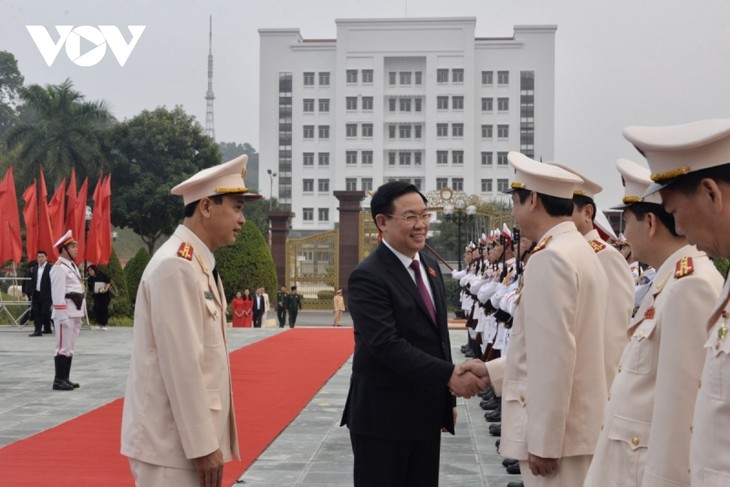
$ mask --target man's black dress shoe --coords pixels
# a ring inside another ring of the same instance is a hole
[[[509,482],[507,485],[507,487],[525,487],[524,484],[525,483],[521,481],[519,482]]]
[[[519,460],[511,458],[504,458],[502,461],[502,465],[505,467],[515,464],[519,462]]]
[[[492,399],[484,400],[480,401],[480,407],[484,410],[493,410],[498,408],[500,404],[501,400],[499,400],[495,398],[490,398]]]
[[[42,336],[42,333],[40,332],[34,332],[34,333],[27,335],[30,337]]]
[[[485,419],[490,422],[497,422],[501,421],[501,411],[500,409],[497,409],[485,414]]]
[[[490,435],[495,436],[501,437],[501,423],[495,423],[492,425],[490,425],[489,431]],[[494,426],[494,428],[491,427]]]
[[[506,467],[506,469],[507,473],[512,474],[519,474],[521,473],[519,463],[517,463]]]

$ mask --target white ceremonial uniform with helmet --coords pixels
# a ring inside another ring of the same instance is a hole
[[[85,295],[85,291],[81,274],[75,263],[63,257],[59,258],[50,270],[51,290],[53,306],[52,311],[52,317],[56,330],[55,334],[56,340],[55,355],[73,356],[76,342],[79,335],[86,308],[85,297],[81,302],[81,306],[77,307],[72,298],[66,297],[73,293]]]
[[[502,396],[502,430],[500,454],[519,460],[524,483],[528,487],[543,486],[578,487],[582,485],[600,428],[601,416],[607,395],[603,357],[604,350],[602,326],[605,315],[605,302],[602,298],[608,291],[607,279],[598,259],[572,221],[565,221],[550,228],[535,247],[523,274],[523,282],[515,309],[508,355],[486,363],[495,394]],[[561,169],[534,161],[519,153],[510,152],[507,159],[517,172],[512,187],[572,200],[573,187],[581,178]],[[558,459],[557,473],[545,477],[532,476],[527,462],[529,453],[544,458]]]
[[[199,486],[193,460],[220,450],[225,462],[240,456],[238,445],[226,333],[226,300],[222,284],[214,274],[215,262],[213,251],[187,225],[180,225],[173,234],[152,257],[143,274],[136,299],[134,326],[134,344],[126,388],[121,431],[121,453],[128,457],[136,483],[140,487],[160,485],[158,480],[171,472],[179,479],[164,485]],[[185,205],[216,194],[240,195],[247,192],[243,179],[247,158],[243,155],[231,161],[202,171],[174,188],[171,193],[181,195]],[[260,195],[243,195],[252,198]]]
[[[710,311],[709,319],[706,324],[707,335],[703,350],[705,356],[701,379],[697,383],[697,394],[692,425],[690,452],[690,474],[692,487],[717,487],[730,485],[730,389],[730,340],[728,336],[728,314],[730,310],[730,281],[726,281],[720,296]],[[673,183],[694,172],[730,164],[730,119],[716,119],[664,127],[625,127],[624,136],[646,157],[654,184],[647,189],[645,196],[662,189],[671,191]],[[728,221],[719,220],[713,234],[717,235],[727,231]],[[729,206],[725,200],[724,209]],[[720,255],[726,258],[730,255]]]

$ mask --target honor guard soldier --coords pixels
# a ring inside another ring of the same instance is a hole
[[[602,326],[606,311],[607,279],[598,258],[577,229],[571,218],[573,210],[573,189],[583,179],[556,166],[540,163],[517,152],[508,152],[508,161],[515,171],[511,189],[513,206],[512,213],[524,237],[538,242],[525,269],[519,300],[515,307],[508,355],[486,363],[474,360],[466,363],[465,367],[490,380],[497,394],[502,396],[502,428],[500,452],[503,456],[518,459],[525,486],[582,487],[600,429],[601,416],[607,397]]]
[[[276,296],[277,302],[276,309],[276,313],[279,326],[281,328],[285,327],[287,309],[285,305],[288,295],[287,290],[285,286],[281,286]]]
[[[626,127],[623,135],[646,157],[654,184],[647,190],[647,194],[659,190],[666,210],[674,216],[678,232],[684,235],[701,250],[716,258],[730,258],[730,135],[730,119],[701,121],[668,127]],[[698,393],[695,406],[690,453],[691,483],[692,487],[709,487],[730,485],[730,419],[730,339],[727,335],[730,315],[730,280],[726,280],[720,296],[707,312],[694,316],[692,322],[706,322],[705,360],[701,379],[697,381]]]
[[[59,251],[59,258],[51,269],[50,274],[52,302],[52,317],[55,327],[56,345],[54,357],[55,367],[55,376],[52,389],[67,391],[80,387],[78,383],[74,383],[69,380],[70,371],[75,348],[76,341],[80,333],[82,321],[86,311],[85,292],[82,276],[74,261],[78,251],[77,242],[69,229],[53,246]]]
[[[581,178],[585,181],[574,188],[573,201],[573,220],[579,232],[582,233],[596,254],[606,274],[611,291],[606,297],[608,301],[604,329],[604,357],[607,387],[611,386],[623,351],[627,343],[627,328],[634,309],[634,280],[627,262],[617,249],[601,238],[595,224],[598,210],[593,198],[602,191],[602,187],[566,165],[555,164]]]
[[[647,169],[629,160],[619,159],[616,164],[626,186],[623,201],[625,232],[635,257],[657,269],[656,275],[628,328],[629,340],[620,359],[619,371],[614,380],[604,414],[603,426],[585,485],[591,487],[610,485],[690,486],[689,449],[691,422],[695,399],[693,393],[701,372],[704,355],[702,345],[705,340],[704,320],[697,318],[709,316],[709,311],[722,286],[722,278],[706,255],[677,234],[672,216],[664,210],[658,193],[642,198],[642,194],[651,183]]]
[[[214,251],[221,246],[233,244],[246,221],[243,214],[245,200],[261,197],[250,193],[244,184],[247,156],[243,155],[230,161],[201,171],[173,188],[171,194],[182,196],[185,220],[155,253],[145,269],[136,296],[133,343],[122,418],[121,453],[127,457],[137,486],[208,486],[221,485],[224,463],[239,455],[226,335],[226,298],[215,264]]]

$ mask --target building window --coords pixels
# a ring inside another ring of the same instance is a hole
[[[327,98],[321,98],[323,99],[319,99],[318,106],[319,104],[319,112],[324,113],[328,113],[330,110],[330,100]]]
[[[448,96],[438,96],[437,99],[437,109],[440,110],[447,110],[449,105],[448,100],[449,100]]]
[[[437,126],[437,136],[440,137],[447,137],[448,135],[448,124],[446,123],[438,123]]]
[[[453,124],[452,125],[452,136],[455,137],[463,137],[464,127],[463,123],[455,123]]]
[[[422,125],[418,124],[413,126],[414,130],[414,138],[417,139],[421,139],[422,137]]]
[[[455,68],[457,69],[452,69],[452,82],[455,83],[463,83],[464,79],[464,70],[461,68]]]
[[[329,221],[329,209],[327,208],[319,208],[318,211],[318,220],[321,222],[325,222]]]
[[[322,193],[326,193],[329,192],[329,179],[318,179],[318,192]]]
[[[318,137],[321,139],[329,139],[329,126],[327,125],[321,125],[319,126],[318,127]]]
[[[493,98],[491,97],[486,97],[481,99],[481,108],[483,112],[492,112],[493,110]]]
[[[508,164],[507,157],[508,152],[498,152],[497,155],[497,165],[501,166],[505,166]]]
[[[401,125],[399,128],[399,137],[402,139],[410,139],[411,137],[411,126],[409,125]]]
[[[481,152],[481,164],[485,166],[492,166],[493,164],[493,153],[489,151],[484,151],[486,152]]]
[[[373,97],[371,96],[366,96],[362,97],[362,110],[367,111],[372,111],[373,109]]]
[[[390,113],[391,112],[395,112],[397,108],[397,100],[394,98],[389,98],[388,103]]]
[[[363,69],[362,72],[362,79],[363,83],[372,84],[373,82],[373,73],[374,73],[372,69]]]
[[[346,190],[349,191],[356,191],[357,189],[357,178],[346,178]]]
[[[453,96],[452,99],[452,109],[455,110],[463,110],[464,106],[464,97],[462,96]]]
[[[369,123],[366,123],[362,124],[362,137],[367,138],[371,138],[373,135],[373,124]]]
[[[357,151],[346,151],[346,164],[357,164]]]
[[[493,125],[489,124],[483,124],[485,125],[481,125],[481,137],[485,139],[489,139],[493,138]]]
[[[358,71],[355,69],[349,69],[347,70],[346,71],[346,81],[348,84],[352,84],[357,83],[358,75]]]
[[[481,179],[481,192],[484,193],[490,193],[494,190],[493,189],[492,185],[493,181],[492,179]]]
[[[401,112],[410,112],[411,110],[411,100],[408,98],[403,98],[399,99],[399,108]]]
[[[410,166],[411,164],[411,153],[409,152],[399,152],[398,157],[399,155],[399,165],[402,166]]]
[[[313,221],[313,208],[303,208],[302,211],[302,215],[303,221]]]
[[[413,178],[412,182],[418,191],[421,191],[423,183],[423,182],[422,178]]]
[[[441,150],[437,151],[437,164],[448,164],[448,151],[444,151]]]
[[[504,112],[509,110],[509,98],[504,98],[500,97],[499,99],[498,97],[498,111]]]
[[[304,86],[314,86],[314,72],[304,72],[303,75],[303,82]]]
[[[504,193],[508,190],[508,179],[498,179],[497,182],[497,191]]]
[[[361,156],[361,163],[364,165],[372,165],[373,163],[373,152],[371,151],[362,151]]]
[[[396,153],[394,152],[388,152],[388,160],[389,166],[395,166],[396,162]]]
[[[314,99],[303,99],[303,111],[306,112],[314,112]]]
[[[421,85],[422,83],[422,73],[421,71],[417,71],[414,73],[415,81],[415,85]]]
[[[346,97],[346,110],[351,111],[357,110],[357,97]]]
[[[308,193],[310,193],[314,191],[314,180],[312,179],[303,179],[303,192]]]
[[[402,85],[410,85],[411,83],[411,73],[409,72],[401,72],[399,73],[400,83]]]
[[[313,139],[314,137],[314,126],[312,125],[304,125],[303,128],[303,138],[308,139]]]
[[[397,73],[395,72],[389,72],[389,85],[393,86],[396,85],[397,77]]]
[[[323,153],[318,153],[318,165],[321,166],[329,166],[329,159],[330,154],[327,152],[321,152]]]
[[[396,139],[396,128],[398,128],[394,125],[389,125],[388,128],[388,133],[389,139]]]
[[[509,83],[509,71],[498,71],[498,85],[508,85]]]
[[[436,189],[438,190],[449,187],[448,186],[448,179],[446,178],[437,178],[436,181]]]
[[[310,152],[307,152],[303,153],[303,165],[306,166],[313,166],[314,164],[314,153]]]
[[[357,124],[353,123],[350,123],[346,124],[346,137],[357,137]]]
[[[414,111],[417,112],[421,112],[422,110],[422,98],[415,98],[414,101]]]
[[[451,188],[455,191],[463,191],[463,178],[452,178],[452,183]]]
[[[322,86],[329,86],[330,84],[330,73],[328,72],[319,72],[319,85]]]
[[[372,191],[373,187],[372,178],[362,178],[361,181],[361,189],[364,191]]]
[[[464,152],[461,150],[454,150],[456,151],[452,151],[452,163],[461,165],[464,161]]]
[[[448,79],[449,71],[448,69],[437,69],[437,83],[448,83]]]
[[[504,125],[500,124],[499,126],[498,124],[498,138],[509,138],[509,125]]]
[[[492,85],[493,83],[493,72],[491,71],[482,71],[481,74],[481,84],[484,85]]]

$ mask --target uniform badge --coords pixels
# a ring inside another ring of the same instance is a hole
[[[692,257],[684,257],[678,261],[676,265],[674,277],[677,279],[692,274],[694,270],[693,266]]]
[[[596,254],[606,248],[605,244],[598,240],[590,240],[589,243],[593,249]]]
[[[435,278],[436,276],[436,272],[433,268],[429,267],[428,268],[428,272],[430,276]]]
[[[655,309],[656,308],[652,307],[648,309],[647,309],[644,314],[644,319],[653,319],[655,315]]]
[[[212,292],[208,291],[204,291],[204,295],[205,299],[210,300],[214,299],[213,298],[213,296]]]
[[[726,323],[728,315],[727,311],[723,310],[721,316],[723,320],[721,325],[718,329],[717,337],[718,336],[717,340],[715,344],[715,348],[717,349],[727,336],[728,330]]]
[[[193,248],[191,244],[187,242],[183,242],[177,251],[177,255],[189,261],[191,261],[193,257],[193,252],[194,252]]]
[[[552,238],[553,237],[549,235],[541,240],[535,247],[533,250],[533,254],[545,248]]]

